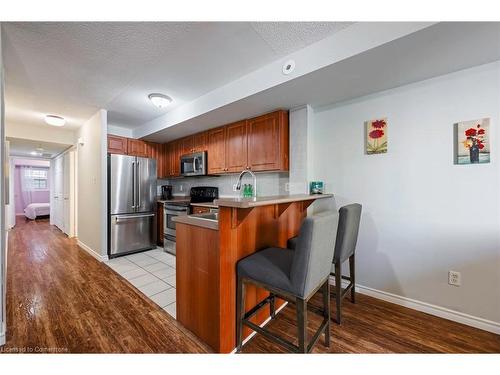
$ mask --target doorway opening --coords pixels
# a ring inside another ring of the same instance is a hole
[[[46,221],[58,228],[69,237],[76,237],[76,150],[70,145],[15,138],[7,138],[9,150],[9,203],[7,207],[7,223],[10,230],[21,220],[27,222]]]

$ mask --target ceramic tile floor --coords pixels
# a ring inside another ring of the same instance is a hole
[[[175,318],[176,316],[176,283],[175,256],[165,252],[160,248],[156,249],[117,258],[104,262],[112,269],[123,277],[145,295],[161,307],[169,314]]]

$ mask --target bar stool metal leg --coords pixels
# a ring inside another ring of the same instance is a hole
[[[296,302],[297,321],[298,333],[298,353],[307,353],[307,304],[306,300],[297,297]]]
[[[335,287],[336,309],[336,320],[337,324],[341,324],[341,313],[342,291],[342,278],[341,267],[341,263],[339,260],[339,262],[335,264]]]
[[[276,315],[275,302],[275,296],[272,292],[270,295],[270,313],[271,319],[274,319]]]
[[[351,302],[354,303],[355,303],[355,256],[354,254],[349,257],[350,278],[350,283],[352,283],[351,294]]]
[[[323,315],[327,323],[326,322],[325,333],[325,346],[328,347],[330,346],[330,286],[328,278],[327,280],[323,286]]]
[[[243,321],[245,313],[245,286],[243,280],[240,278],[238,278],[237,285],[237,325],[236,329],[237,339],[237,348],[236,352],[238,353],[241,351],[242,345],[243,325]]]

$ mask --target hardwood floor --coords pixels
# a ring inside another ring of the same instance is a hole
[[[9,245],[7,283],[7,344],[0,348],[0,352],[31,351],[35,352],[170,353],[206,352],[210,350],[192,334],[108,267],[94,259],[45,220],[34,222],[21,220],[9,234]],[[332,324],[330,353],[467,353],[500,352],[500,336],[358,294],[355,306],[345,299],[342,326]],[[288,305],[267,327],[294,342],[296,329],[294,306]],[[285,351],[258,334],[244,346],[243,353],[278,353]],[[309,336],[319,325],[321,318],[309,311]],[[313,350],[314,354],[326,352],[322,337]],[[312,303],[321,306],[317,295]],[[332,300],[332,316],[335,308]]]
[[[332,322],[331,327],[331,341],[329,349],[324,346],[323,335],[313,349],[312,353],[496,353],[500,353],[500,336],[481,330],[413,310],[357,293],[356,298],[356,304],[352,304],[347,297],[343,300],[342,319],[342,326]],[[295,305],[289,304],[280,313],[275,320],[271,321],[266,327],[270,330],[281,335],[297,344]],[[271,342],[260,335],[256,335],[243,348],[243,353],[277,353],[286,352],[283,348]],[[322,317],[308,310],[308,335],[310,339],[321,323]],[[311,299],[314,306],[322,306],[319,294]],[[331,304],[331,316],[335,317],[335,306],[333,298]]]
[[[148,299],[108,267],[99,262],[77,246],[75,240],[70,240],[46,220],[25,222],[23,218],[9,234],[8,270],[7,275],[7,341],[5,346],[0,348],[0,352],[31,351],[35,352],[112,353],[146,353],[150,352],[173,353],[207,352],[209,349],[158,306]]]

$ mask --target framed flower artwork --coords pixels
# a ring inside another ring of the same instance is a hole
[[[473,164],[490,163],[490,151],[489,132],[490,118],[484,118],[482,119],[460,122],[455,124],[455,132],[454,136],[455,140],[455,164]]]
[[[376,154],[387,153],[387,118],[383,118],[379,119],[371,120],[365,122],[366,130],[366,154]]]

